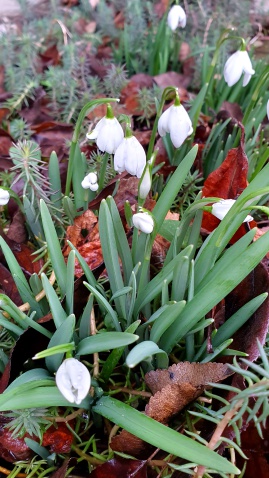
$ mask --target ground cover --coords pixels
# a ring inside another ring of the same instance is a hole
[[[263,445],[266,441],[268,409],[268,255],[269,247],[268,214],[269,177],[268,172],[269,65],[264,54],[260,60],[257,50],[267,44],[267,27],[254,21],[244,6],[239,6],[227,25],[226,9],[207,1],[173,5],[166,1],[146,2],[102,1],[40,6],[34,12],[27,9],[15,23],[4,21],[1,37],[0,180],[1,221],[0,304],[1,347],[0,352],[0,436],[1,476],[104,477],[168,477],[253,476],[253,466],[260,467],[260,477],[269,474]],[[250,435],[254,444],[248,450]]]

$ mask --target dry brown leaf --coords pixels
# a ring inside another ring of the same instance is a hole
[[[189,383],[193,386],[198,388],[201,387],[205,387],[208,382],[217,382],[224,379],[232,373],[226,364],[218,363],[199,363],[179,362],[178,364],[174,364],[167,369],[152,371],[145,375],[145,382],[152,392],[154,394],[170,384],[178,384]]]

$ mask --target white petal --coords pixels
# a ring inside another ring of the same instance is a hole
[[[212,207],[212,214],[219,219],[222,220],[231,208],[235,202],[235,200],[231,199],[223,200],[225,199],[213,204]]]
[[[116,118],[108,119],[110,118],[102,118],[105,120],[102,125],[99,131],[97,138],[97,145],[100,150],[106,152],[110,154],[114,154],[117,148],[123,139],[124,135],[123,130],[121,126]]]
[[[192,123],[187,112],[181,104],[180,106],[174,106],[171,110],[169,120],[169,127],[172,144],[177,148],[178,148],[182,145],[186,138],[193,132]]]
[[[158,132],[161,137],[165,135],[165,134],[169,132],[169,125],[168,127],[169,122],[169,118],[171,110],[171,108],[175,105],[173,105],[163,112],[158,121]]]
[[[125,159],[127,146],[126,143],[127,139],[125,138],[124,138],[121,143],[118,147],[115,152],[114,159],[114,167],[115,171],[120,172],[120,173],[124,171],[125,171]]]
[[[98,136],[99,132],[102,128],[104,125],[106,118],[104,117],[100,120],[99,120],[95,127],[92,131],[89,131],[86,135],[87,139],[92,140],[96,139]]]
[[[267,106],[267,115],[269,121],[269,101],[268,99]]]
[[[10,195],[8,191],[1,188],[0,189],[0,206],[3,206],[7,204],[10,198]]]
[[[247,73],[251,75],[253,75],[255,72],[252,67],[252,64],[249,56],[247,51],[242,51],[241,54],[241,59],[243,66],[243,70]]]
[[[146,155],[144,149],[135,136],[130,137],[126,139],[126,145],[127,147],[125,159],[125,170],[130,174],[136,176],[140,178],[143,172],[144,168],[146,164]]]
[[[132,219],[133,221],[133,225],[138,229],[147,234],[150,234],[153,230],[154,226],[154,222],[152,216],[147,213],[136,213],[138,214],[134,214]]]
[[[57,371],[55,379],[56,379],[56,384],[60,391],[67,400],[73,403],[79,404],[86,396],[90,388],[91,380],[90,374],[87,368],[80,362],[76,359],[72,358],[67,358],[61,365]]]
[[[181,6],[177,5],[174,5],[170,10],[167,17],[167,23],[170,28],[170,29],[174,31],[180,25],[183,29],[186,25],[186,14],[184,10]]]
[[[149,193],[149,192],[151,188],[151,176],[149,168],[149,164],[146,165],[146,170],[143,177],[139,187],[139,197],[143,199],[145,199]]]
[[[226,62],[224,68],[224,78],[229,87],[230,87],[237,83],[239,80],[243,72],[243,66],[241,57],[240,53],[243,53],[239,51],[238,51],[229,57],[229,58]]]

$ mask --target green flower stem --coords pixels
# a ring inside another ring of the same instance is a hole
[[[110,155],[109,153],[105,153],[103,159],[99,175],[98,181],[99,187],[98,189],[99,193],[103,189],[105,181],[105,176],[108,162]]]
[[[206,78],[206,83],[208,83],[211,81],[217,62],[219,55],[219,51],[221,46],[228,38],[228,36],[229,32],[233,30],[232,28],[227,28],[229,29],[225,29],[223,33],[221,35],[217,43],[215,52],[214,53],[212,61],[208,70],[208,72]],[[241,37],[237,37],[235,38],[240,38],[241,40]],[[233,37],[229,37],[229,39],[231,38]]]
[[[68,166],[66,183],[65,196],[69,196],[71,187],[73,169],[74,165],[74,159],[76,147],[79,139],[79,136],[83,121],[88,112],[95,107],[100,104],[106,104],[112,102],[116,102],[119,100],[115,98],[102,98],[100,99],[92,100],[85,105],[80,112],[76,124],[71,143],[69,158]]]

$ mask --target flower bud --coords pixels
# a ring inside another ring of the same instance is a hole
[[[92,191],[97,191],[98,187],[97,179],[97,175],[96,174],[92,172],[85,176],[85,177],[81,183],[82,188],[86,189],[90,189]]]
[[[149,161],[146,165],[146,167],[141,179],[139,187],[139,196],[141,199],[145,199],[149,193],[151,186],[152,181],[150,169],[151,169]]]
[[[133,215],[132,219],[133,223],[134,226],[142,232],[149,234],[153,231],[154,225],[154,221],[152,217],[149,213],[145,212],[140,212],[142,213],[137,213]]]
[[[10,198],[10,195],[8,191],[4,189],[0,188],[0,206],[3,206],[7,204]]]
[[[56,373],[56,384],[58,388],[62,394],[69,402],[73,403],[80,404],[82,400],[86,397],[89,391],[91,383],[91,377],[89,372],[87,368],[81,362],[74,358],[66,358],[59,368]]]
[[[236,201],[232,199],[222,199],[222,200],[218,202],[213,204],[212,207],[211,213],[216,217],[221,220],[224,218]],[[253,220],[253,216],[247,215],[243,222],[249,222]]]

